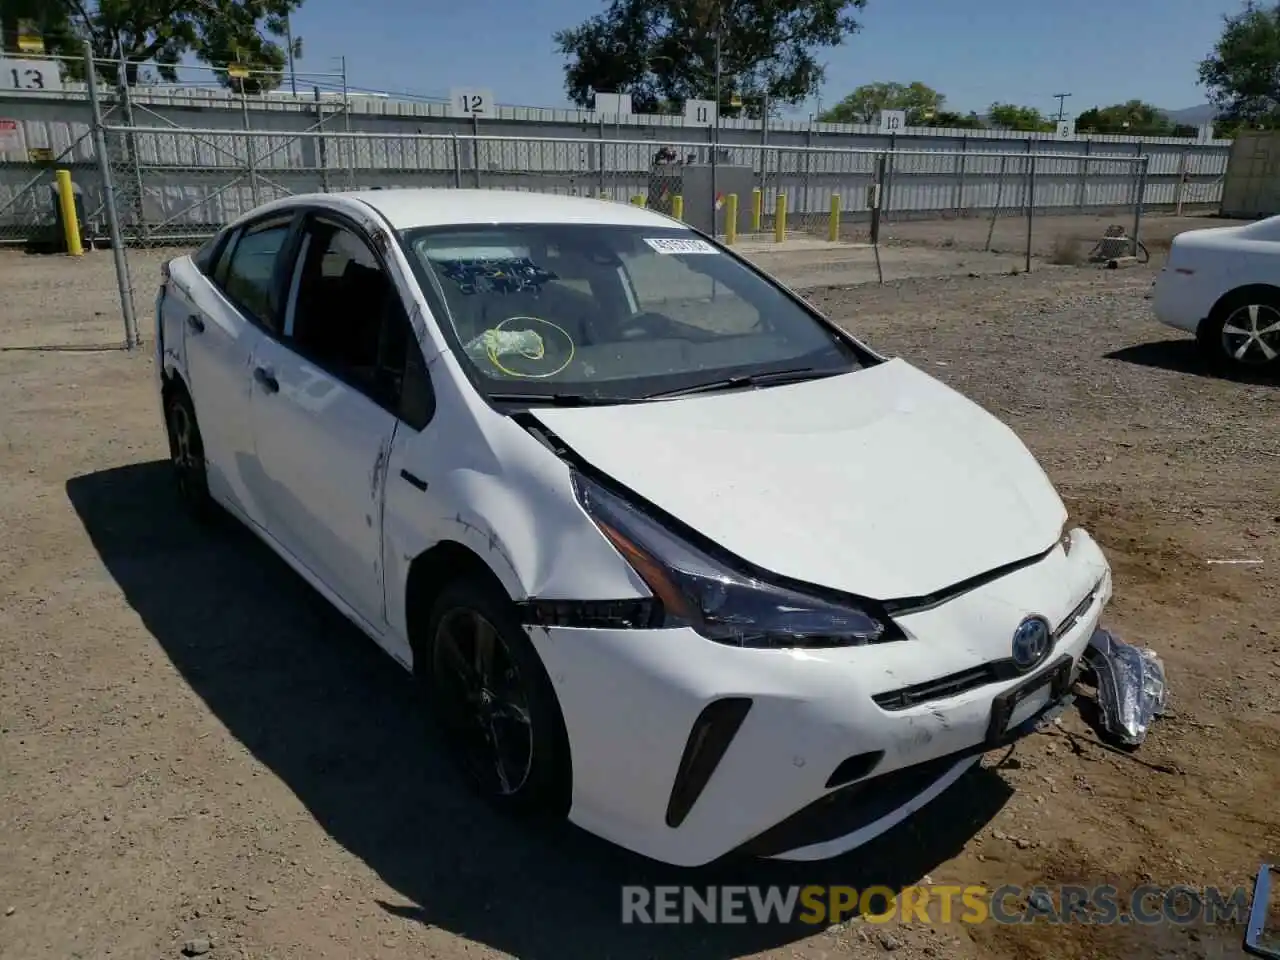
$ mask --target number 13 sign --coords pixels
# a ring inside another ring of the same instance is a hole
[[[0,58],[0,88],[39,92],[61,90],[62,86],[57,64],[53,61]]]
[[[450,91],[451,115],[461,117],[490,117],[495,115],[496,107],[491,90],[472,88],[455,88]]]

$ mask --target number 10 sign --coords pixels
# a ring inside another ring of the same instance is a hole
[[[451,115],[459,117],[490,117],[496,115],[496,106],[493,99],[492,91],[487,89],[471,88],[454,88],[450,90]]]

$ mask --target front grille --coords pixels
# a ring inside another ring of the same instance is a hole
[[[873,702],[886,711],[898,711],[929,701],[947,698],[984,685],[1005,681],[1020,675],[1012,660],[1008,659],[988,663],[939,678],[873,696]]]
[[[1023,675],[1011,659],[1003,659],[987,663],[939,678],[875,695],[872,700],[883,710],[898,711],[930,701],[948,698],[988,684],[1004,682]],[[1054,645],[1081,621],[1095,602],[1101,589],[1101,580],[1059,624],[1052,633]]]

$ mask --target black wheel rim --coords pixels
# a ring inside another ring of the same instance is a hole
[[[192,416],[187,407],[181,403],[175,403],[170,407],[169,422],[171,460],[181,493],[190,498],[199,471],[202,467],[202,458]]]
[[[497,630],[484,616],[474,610],[459,608],[447,613],[440,622],[435,636],[433,662],[434,690],[466,767],[484,790],[505,797],[519,792],[528,780],[532,769],[532,725],[527,696],[519,673],[507,647]]]
[[[1253,304],[1238,308],[1227,318],[1221,333],[1222,350],[1235,361],[1249,365],[1258,366],[1273,362],[1280,354],[1280,309],[1264,304]]]

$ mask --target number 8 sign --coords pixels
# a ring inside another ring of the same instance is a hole
[[[491,90],[475,88],[455,88],[450,91],[450,114],[459,117],[489,117],[494,115],[496,108]]]

